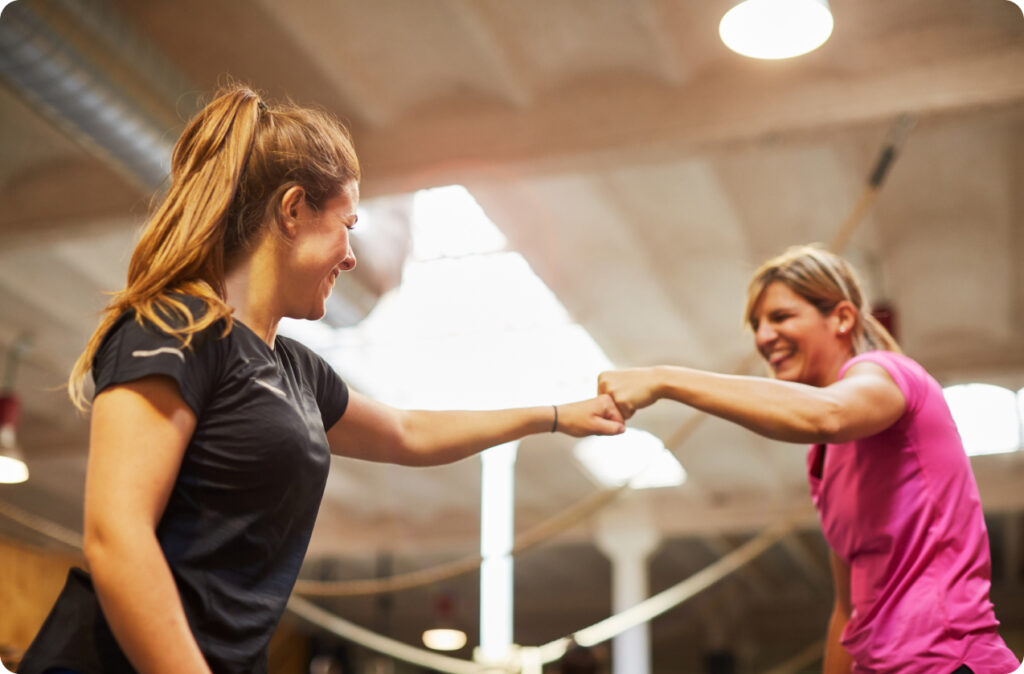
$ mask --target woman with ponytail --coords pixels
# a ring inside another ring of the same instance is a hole
[[[75,568],[20,667],[22,673],[207,672],[248,674],[268,671],[268,646],[303,561],[327,477],[331,454],[408,465],[442,465],[533,433],[560,431],[575,436],[622,433],[623,420],[608,395],[566,405],[477,412],[396,410],[350,389],[325,361],[299,343],[276,334],[280,318],[320,319],[337,276],[356,265],[348,233],[356,225],[360,168],[347,131],[328,114],[292,105],[267,106],[254,91],[235,85],[210,102],[185,129],[173,152],[170,188],[143,233],[130,262],[126,287],[116,294],[71,375],[68,389],[77,406],[86,406],[86,376],[93,380],[89,458],[86,479],[84,549],[89,573]]]
[[[830,551],[836,597],[827,633],[823,672],[827,674],[865,672],[1006,674],[1017,669],[1019,663],[999,636],[991,601],[989,544],[976,483],[940,386],[922,367],[901,353],[896,341],[870,314],[853,269],[839,257],[817,247],[804,246],[791,249],[758,268],[749,286],[745,319],[753,331],[756,346],[775,378],[724,375],[679,367],[663,366],[608,372],[599,376],[599,391],[611,395],[625,418],[661,398],[674,400],[741,425],[764,436],[781,441],[812,444],[807,458],[810,488]]]

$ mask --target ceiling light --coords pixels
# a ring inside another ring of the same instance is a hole
[[[826,0],[745,0],[728,11],[723,17],[720,24],[720,36],[724,43],[732,50],[745,56],[762,59],[785,59],[807,53],[821,46],[830,37],[833,27],[833,19]]]
[[[423,644],[429,649],[441,651],[454,651],[463,648],[467,642],[467,634],[455,626],[456,621],[455,598],[450,592],[441,592],[435,599],[435,615],[433,627],[424,631],[422,635]]]
[[[16,441],[15,428],[20,407],[17,397],[12,394],[0,396],[0,483],[13,484],[24,482],[28,479],[29,473],[21,451]]]
[[[422,635],[422,639],[425,646],[433,650],[446,651],[453,651],[461,649],[466,645],[467,637],[463,631],[455,629],[445,628],[437,628],[424,631]]]

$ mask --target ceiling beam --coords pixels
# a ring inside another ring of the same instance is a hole
[[[591,171],[632,162],[654,161],[690,152],[702,147],[829,130],[884,120],[901,114],[928,115],[1010,104],[1024,99],[1024,43],[1001,41],[966,51],[943,53],[940,45],[944,35],[934,32],[937,58],[901,65],[897,58],[885,70],[837,71],[837,66],[774,68],[759,64],[733,64],[728,68],[707,69],[684,86],[668,87],[655,80],[621,75],[609,75],[570,84],[535,101],[529,110],[452,97],[419,114],[380,128],[357,130],[355,142],[367,169],[362,190],[367,197],[443,184],[585,168]]]

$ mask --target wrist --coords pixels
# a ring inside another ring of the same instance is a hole
[[[660,365],[650,367],[648,373],[650,384],[650,390],[654,397],[654,401],[668,397],[670,388],[669,382],[672,366]]]

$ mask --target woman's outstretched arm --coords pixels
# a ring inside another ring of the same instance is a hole
[[[406,465],[436,465],[454,462],[493,446],[521,438],[527,435],[552,431],[555,425],[555,408],[550,406],[484,411],[446,411],[398,410],[352,390],[345,415],[326,433],[333,453],[355,458]],[[557,406],[557,431],[577,437],[596,434],[611,435],[623,432],[625,423],[609,395]]]
[[[598,392],[611,395],[625,418],[660,399],[671,399],[733,422],[772,439],[799,443],[845,442],[875,434],[895,423],[905,411],[905,401],[901,391],[882,367],[870,362],[860,362],[850,368],[842,379],[828,386],[820,387],[759,377],[727,375],[681,367],[661,366],[606,372],[599,375]]]
[[[90,444],[86,481],[84,549],[90,573],[105,616],[122,650],[138,671],[150,673],[210,673],[187,622],[177,588],[155,534],[197,419],[183,400],[175,382],[167,376],[150,376],[106,389],[97,396],[93,404]]]

